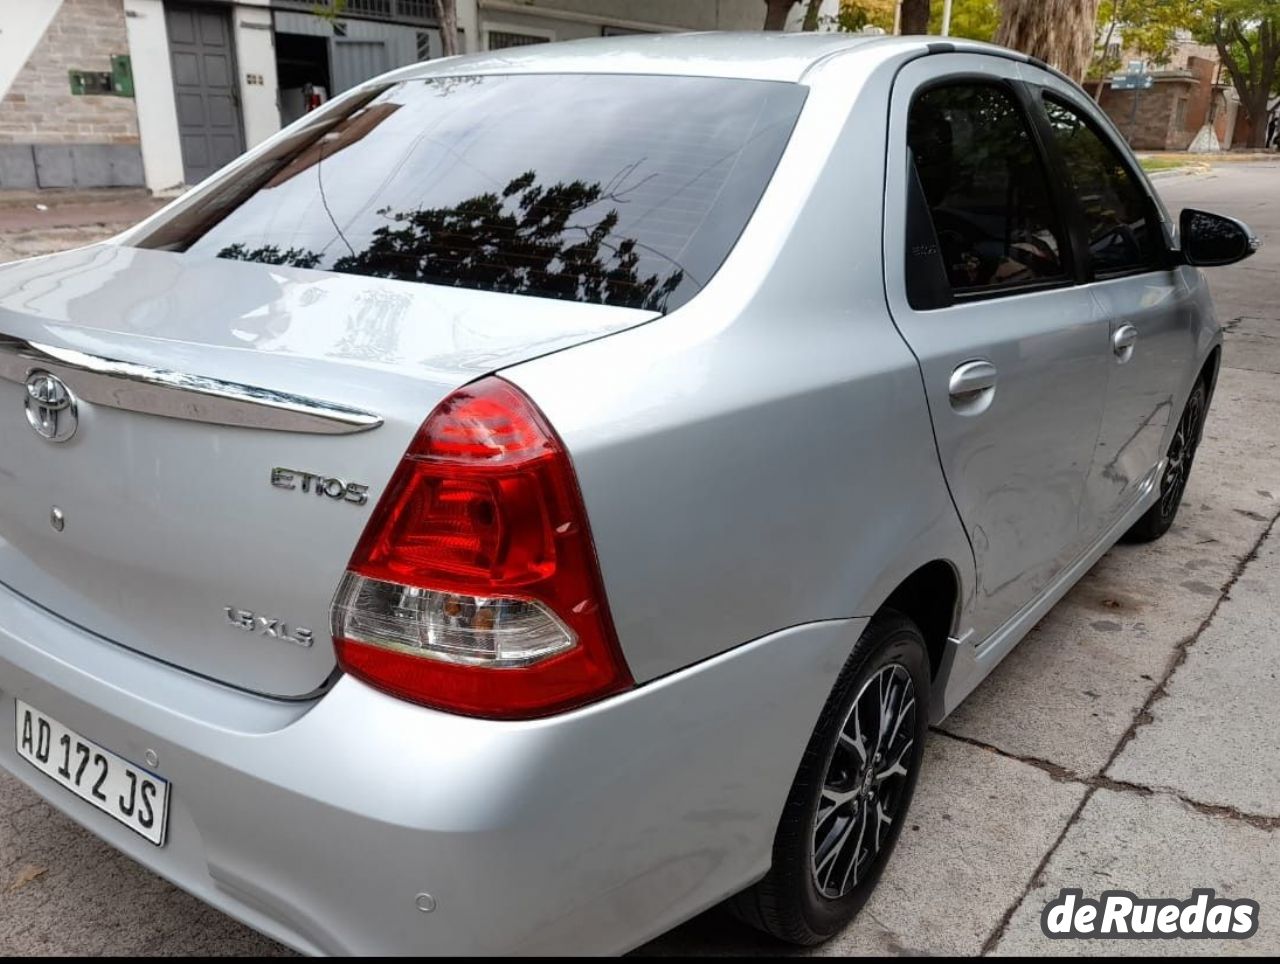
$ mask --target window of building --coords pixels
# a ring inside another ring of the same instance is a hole
[[[489,30],[488,35],[488,50],[494,50],[503,49],[551,42],[551,38],[538,35],[498,30]]]

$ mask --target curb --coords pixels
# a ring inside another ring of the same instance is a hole
[[[1211,172],[1214,168],[1209,164],[1193,164],[1180,167],[1147,172],[1146,177],[1152,181],[1206,174]]]

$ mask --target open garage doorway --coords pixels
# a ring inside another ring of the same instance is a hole
[[[288,125],[328,97],[333,91],[329,57],[329,39],[321,36],[277,32],[275,36],[276,57],[282,125]]]

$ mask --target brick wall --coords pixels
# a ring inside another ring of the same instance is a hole
[[[1190,96],[1186,119],[1188,128],[1197,132],[1207,121],[1211,104],[1217,93],[1214,86],[1218,65],[1216,61],[1193,56],[1189,58],[1188,69],[1196,79],[1196,86]]]
[[[112,55],[129,54],[122,0],[65,0],[0,104],[0,188],[83,188],[141,186],[144,182],[136,106],[132,98],[113,95],[72,95],[69,70],[110,72]]]
[[[1196,132],[1185,128],[1185,108],[1182,128],[1177,123],[1177,101],[1188,102],[1194,87],[1194,80],[1177,78],[1166,80],[1158,80],[1150,89],[1139,92],[1113,90],[1108,83],[1104,88],[1100,106],[1111,118],[1135,150],[1184,150],[1190,143]],[[1135,97],[1137,101],[1136,118],[1134,112]]]
[[[136,111],[133,99],[111,95],[71,95],[68,70],[111,71],[111,56],[129,53],[122,0],[64,0],[60,9],[0,105],[0,143],[45,144],[137,144],[139,140]]]

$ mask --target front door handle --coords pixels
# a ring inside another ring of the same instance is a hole
[[[1122,364],[1128,362],[1133,355],[1139,332],[1133,325],[1125,324],[1119,327],[1113,332],[1112,339],[1113,352]]]
[[[950,376],[948,388],[952,410],[963,415],[974,415],[981,414],[989,407],[994,396],[998,373],[996,367],[987,360],[973,360],[959,365]]]

